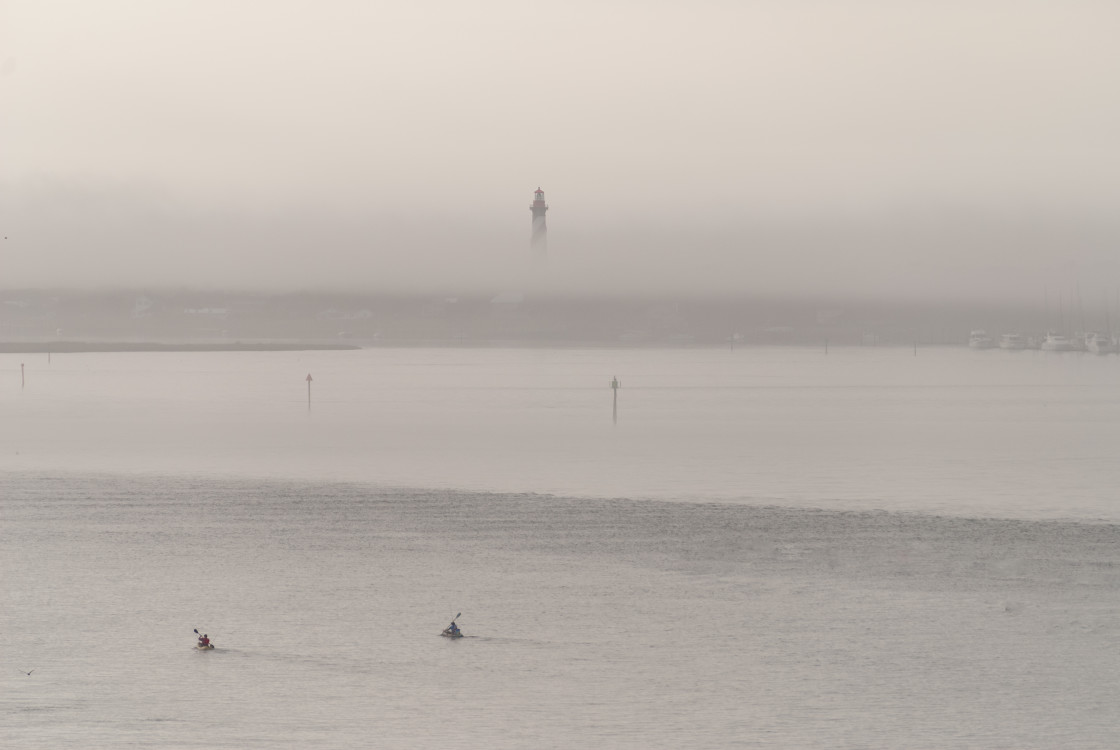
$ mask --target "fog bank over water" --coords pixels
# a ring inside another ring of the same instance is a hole
[[[114,0],[97,3],[0,2],[0,255],[6,288],[176,288],[464,293],[731,294],[1044,306],[1047,296],[1115,297],[1120,275],[1115,249],[1120,241],[1117,78],[1120,7],[1096,2],[1043,3],[989,0],[963,5],[917,7],[870,0],[848,3],[570,3],[544,6],[492,0],[467,7],[444,0],[389,6],[339,0],[325,8],[301,0],[140,4]],[[550,203],[547,264],[532,262],[528,202],[539,185]]]
[[[1047,296],[1072,298],[1077,289],[1088,298],[1115,297],[1120,281],[1117,247],[1120,222],[1098,217],[981,214],[964,207],[901,211],[888,216],[774,217],[739,215],[737,224],[715,222],[693,227],[674,224],[674,216],[627,217],[618,225],[571,206],[575,219],[553,210],[547,263],[533,263],[521,222],[487,226],[470,217],[427,217],[419,213],[347,214],[325,208],[289,207],[249,211],[181,204],[165,196],[125,188],[104,192],[38,187],[8,203],[22,213],[10,220],[4,245],[5,277],[25,288],[209,288],[278,292],[307,289],[329,292],[396,292],[415,294],[525,293],[619,295],[667,295],[742,294],[791,299],[820,298],[963,304],[989,303],[1042,307]]]
[[[694,347],[737,348],[742,345],[857,346],[966,346],[971,331],[982,327],[994,335],[1014,331],[1036,346],[1048,330],[1074,334],[1093,330],[1113,336],[1120,327],[1117,300],[1049,296],[1049,305],[1031,304],[899,301],[890,302],[819,297],[785,298],[745,295],[488,293],[477,294],[385,293],[273,293],[195,289],[0,290],[0,350],[10,352],[86,351],[113,344],[109,350],[153,349],[163,344],[224,350],[311,344],[333,347],[376,346],[525,346]]]

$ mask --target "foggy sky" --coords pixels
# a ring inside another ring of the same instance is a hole
[[[1120,284],[1120,149],[1120,54],[1114,41],[1120,6],[1107,2],[990,1],[936,3],[775,1],[451,2],[132,0],[7,0],[0,7],[0,287],[181,286],[257,289],[586,289],[1031,300],[1079,285],[1086,295],[1115,294]],[[539,184],[549,201],[549,262],[544,269],[530,264],[528,206]]]

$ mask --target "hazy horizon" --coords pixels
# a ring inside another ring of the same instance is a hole
[[[355,2],[32,3],[0,2],[0,218],[6,288],[192,287],[262,291],[538,291],[543,293],[718,294],[1053,305],[1059,294],[1114,300],[1120,288],[1117,130],[1120,57],[1111,39],[1120,9],[1103,3],[980,2],[958,7],[904,7],[889,3],[575,3],[552,7],[493,1],[470,7],[439,0],[397,7]],[[529,202],[540,185],[550,205],[548,264],[534,267],[529,250]]]

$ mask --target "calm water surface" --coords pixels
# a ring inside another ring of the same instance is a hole
[[[1120,718],[1120,529],[1116,502],[1120,359],[1030,352],[889,349],[682,351],[409,349],[311,353],[119,354],[1,357],[0,510],[0,736],[9,747],[493,747],[891,747],[1114,747]],[[459,611],[466,639],[451,642],[437,633]],[[194,627],[209,633],[218,650],[193,651]],[[611,376],[621,378],[617,425],[612,421]]]
[[[105,354],[0,356],[0,406],[4,414],[0,469],[169,474],[372,482],[382,485],[606,497],[700,500],[1041,518],[1120,519],[1112,490],[1120,481],[1115,437],[1120,420],[1120,357],[1028,352],[854,348],[824,352],[804,349],[679,350],[379,350],[299,353]],[[621,379],[617,425],[612,423],[611,377]],[[20,390],[19,362],[26,362],[26,387]],[[305,378],[313,376],[310,410]]]

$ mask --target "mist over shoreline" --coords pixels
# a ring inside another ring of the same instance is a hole
[[[550,201],[548,253],[543,263],[530,252],[528,216],[516,195],[470,196],[468,208],[451,199],[423,209],[372,205],[363,210],[284,201],[256,206],[198,202],[157,187],[140,185],[110,187],[49,182],[17,186],[0,181],[0,196],[5,204],[3,245],[4,287],[59,289],[140,288],[224,289],[273,294],[304,290],[334,293],[479,294],[508,290],[555,296],[744,296],[789,299],[828,299],[1028,308],[1056,304],[1059,293],[1097,306],[1120,291],[1120,220],[1084,209],[1022,205],[997,209],[963,202],[896,205],[856,211],[825,202],[801,214],[781,214],[748,204],[707,216],[661,207],[662,211],[622,206],[611,216],[563,195]]]
[[[785,298],[739,295],[593,294],[548,294],[493,290],[487,293],[445,291],[440,294],[303,292],[274,293],[178,289],[104,289],[100,290],[0,290],[0,342],[30,342],[50,350],[50,342],[220,342],[302,341],[348,345],[462,345],[727,346],[768,344],[813,345],[966,345],[971,330],[984,327],[997,337],[1003,331],[1039,336],[1050,330],[1072,333],[1091,330],[1112,332],[1120,329],[1118,313],[1071,299],[1052,300],[1050,306],[877,301],[863,299]]]

